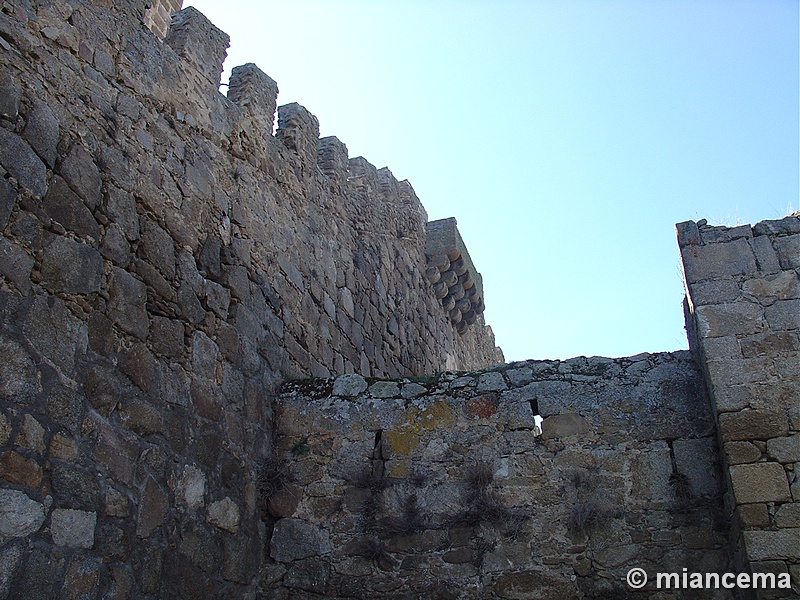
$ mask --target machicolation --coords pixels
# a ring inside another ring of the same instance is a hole
[[[452,218],[431,222],[410,184],[348,152],[337,137],[319,138],[318,120],[300,104],[277,106],[277,83],[251,63],[233,69],[226,96],[218,91],[229,36],[177,0],[103,2],[12,0],[0,12],[0,598],[504,598],[790,598],[800,593],[800,216],[728,228],[689,221],[676,225],[686,287],[686,324],[692,351],[506,363],[483,316],[484,285]],[[777,588],[657,589],[658,572],[738,574]],[[641,568],[652,578],[641,590],[627,583],[630,569]]]

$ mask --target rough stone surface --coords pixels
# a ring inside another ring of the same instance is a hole
[[[339,377],[334,381],[333,392],[336,395],[349,397],[356,396],[360,394],[367,389],[367,382],[362,376],[355,374],[351,374],[349,375],[343,375]]]
[[[5,129],[0,129],[0,147],[2,151],[0,155],[0,164],[14,177],[18,180],[21,187],[27,189],[36,196],[43,197],[47,190],[46,177],[46,166],[25,141],[17,135]]]
[[[328,554],[331,550],[331,546],[328,532],[306,521],[295,518],[283,518],[276,523],[273,533],[270,548],[270,556],[278,562],[288,562],[317,555]]]
[[[23,492],[15,490],[0,489],[0,538],[9,538],[26,536],[36,532],[40,529],[45,519],[45,511],[42,504],[33,500]]]
[[[731,478],[734,492],[738,501],[743,503],[762,502],[785,502],[791,500],[787,477],[782,465],[775,463],[755,463],[751,464],[735,465],[730,467]]]
[[[51,533],[55,544],[62,547],[90,549],[94,544],[97,515],[93,512],[69,509],[55,509],[51,515]]]
[[[240,517],[239,507],[228,497],[213,503],[209,506],[208,513],[208,522],[215,526],[235,534],[238,532]]]
[[[412,398],[400,385],[388,396],[391,386],[359,385],[360,394],[340,394],[335,384],[342,378],[285,383],[275,409],[280,454],[291,475],[285,502],[275,493],[277,521],[271,543],[271,557],[287,565],[284,587],[324,593],[310,573],[322,573],[322,564],[329,564],[333,572],[358,572],[370,585],[412,595],[417,569],[424,569],[426,582],[447,579],[460,590],[481,589],[484,597],[572,597],[578,588],[595,585],[595,573],[602,570],[619,579],[645,556],[659,556],[665,569],[674,546],[681,544],[675,568],[687,561],[705,561],[711,570],[724,568],[725,535],[708,532],[712,522],[722,516],[720,469],[711,414],[697,369],[686,352],[625,359],[594,358],[571,361],[531,361],[500,366],[476,373],[443,374],[418,383]],[[546,392],[549,412],[540,434],[534,410]],[[678,512],[696,527],[676,539],[670,536],[678,527]],[[576,581],[572,554],[581,551],[589,553]]]

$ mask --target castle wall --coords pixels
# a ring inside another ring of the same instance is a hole
[[[738,565],[755,571],[792,572],[796,582],[800,579],[800,402],[800,239],[800,217],[790,216],[784,219],[734,227],[714,227],[690,221],[677,225],[687,290],[687,322],[691,346],[704,370],[716,416],[727,482],[727,506],[733,517],[732,542],[739,550]]]
[[[425,213],[411,186],[360,158],[349,159],[345,146],[335,138],[318,139],[317,119],[298,104],[280,107],[274,135],[277,84],[252,64],[234,69],[227,97],[217,92],[228,38],[193,8],[176,14],[168,31],[159,20],[176,2],[37,2],[18,0],[0,10],[0,435],[0,597],[249,597],[257,590],[268,533],[259,503],[258,470],[272,454],[272,397],[279,383],[292,378],[359,372],[369,376],[398,377],[455,368],[472,368],[503,361],[481,317],[460,334],[426,277]]]
[[[528,361],[472,373],[394,381],[366,380],[358,375],[286,384],[275,409],[281,459],[264,472],[269,511],[276,520],[269,548],[271,560],[265,568],[279,598],[300,598],[309,593],[345,598],[661,598],[653,582],[637,594],[625,582],[630,568],[644,568],[654,581],[657,572],[723,572],[730,571],[713,414],[705,398],[702,377],[687,351],[619,359],[579,358],[566,361]],[[727,590],[696,597],[727,598]]]

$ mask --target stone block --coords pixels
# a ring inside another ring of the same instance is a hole
[[[147,538],[158,528],[164,523],[169,507],[169,498],[153,478],[148,476],[142,490],[137,517],[136,530],[136,535],[141,538]]]
[[[800,501],[788,504],[784,504],[778,507],[775,513],[775,525],[779,528],[800,528]]]
[[[268,509],[271,515],[277,518],[292,517],[295,513],[303,494],[300,487],[290,484],[270,496],[268,504]]]
[[[61,598],[96,598],[99,591],[100,575],[101,563],[97,558],[76,556],[65,572]]]
[[[699,281],[711,279],[722,279],[744,274],[756,273],[757,267],[753,252],[746,238],[739,238],[728,242],[714,243],[702,246],[696,245],[689,245],[681,248],[685,276],[691,291],[691,285]]]
[[[88,151],[81,144],[73,144],[68,153],[62,160],[59,167],[60,174],[69,185],[86,203],[92,211],[102,202],[102,182],[99,169]]]
[[[146,392],[157,389],[159,382],[160,369],[158,361],[143,343],[135,343],[132,347],[122,352],[119,361],[119,370],[127,376],[137,387]]]
[[[38,531],[45,521],[45,510],[42,504],[31,499],[23,492],[16,490],[0,489],[0,539],[28,536]]]
[[[97,513],[71,509],[59,509],[52,511],[50,528],[54,544],[62,547],[88,549],[94,546]]]
[[[52,240],[44,249],[42,260],[42,284],[50,291],[71,294],[87,294],[99,291],[103,272],[103,262],[100,253],[90,246],[62,236],[54,236]]]
[[[170,235],[155,222],[147,218],[140,220],[140,233],[142,243],[140,247],[144,259],[149,262],[160,271],[163,275],[169,279],[174,278],[176,273],[176,258],[175,254],[174,243]]]
[[[19,434],[16,442],[18,446],[29,449],[39,454],[43,454],[45,449],[44,436],[44,430],[40,423],[30,414],[25,414]]]
[[[736,507],[735,512],[739,526],[743,529],[755,529],[768,527],[770,522],[770,517],[767,505],[762,503],[754,504],[741,504]]]
[[[759,268],[761,272],[770,274],[779,272],[781,269],[777,255],[770,239],[768,236],[756,236],[750,242],[752,246]]]
[[[564,381],[534,381],[522,387],[502,392],[501,397],[501,402],[507,400],[519,400],[526,401],[535,400],[540,414],[544,417],[559,414],[562,408],[568,405],[572,388],[571,383]]]
[[[791,501],[791,497],[786,473],[782,465],[775,463],[754,463],[750,464],[732,465],[729,469],[735,500],[737,504],[772,502],[784,502]]]
[[[753,226],[754,235],[758,236],[790,234],[800,233],[800,219],[796,216],[791,215],[781,219],[773,220],[768,220],[762,221]]]
[[[138,448],[132,440],[106,426],[102,426],[92,451],[93,458],[102,469],[111,474],[113,478],[128,486],[132,486],[135,470],[140,453]]]
[[[147,293],[145,284],[126,271],[117,267],[113,267],[109,280],[109,291],[108,314],[109,318],[127,332],[137,337],[141,340],[146,340],[149,328],[149,318],[145,308]]]
[[[694,310],[699,334],[703,338],[712,338],[735,335],[748,335],[761,332],[767,327],[764,318],[764,308],[759,304],[747,302],[736,302],[738,303],[719,304],[699,307]]]
[[[0,477],[11,483],[21,485],[32,488],[38,488],[41,482],[43,473],[42,468],[34,459],[26,457],[14,451],[7,451],[0,454]]]
[[[770,300],[783,300],[800,298],[800,282],[796,273],[792,271],[786,271],[773,275],[769,275],[745,281],[742,286],[743,292],[752,296],[760,302],[766,303]]]
[[[57,463],[51,466],[50,478],[54,495],[60,498],[69,498],[70,505],[76,508],[86,507],[91,508],[98,505],[100,494],[100,490],[97,477],[92,473],[73,464]]]
[[[21,245],[15,243],[4,237],[0,237],[0,274],[12,282],[21,293],[26,294],[30,293],[31,285],[30,276],[34,265],[34,261],[33,257],[29,255]]]
[[[227,319],[231,298],[230,291],[221,285],[213,281],[206,280],[204,288],[206,303],[207,307],[222,319]]]
[[[0,446],[4,446],[8,442],[11,437],[12,431],[12,425],[4,413],[0,412]]]
[[[45,399],[45,404],[48,416],[55,423],[66,428],[70,432],[74,435],[79,431],[86,407],[83,397],[74,390],[66,386],[57,385],[50,389]]]
[[[563,414],[545,417],[542,423],[542,435],[543,439],[562,438],[577,435],[584,434],[589,431],[589,424],[587,420],[580,415],[573,413],[567,413]]]
[[[777,331],[779,332],[767,332],[746,337],[739,340],[742,355],[747,358],[763,356],[775,356],[776,354],[796,352],[800,351],[800,332]]]
[[[361,375],[355,374],[348,374],[339,376],[335,379],[333,387],[333,395],[339,396],[352,397],[357,396],[367,390],[368,385],[366,381]]]
[[[649,502],[656,502],[665,503],[674,501],[674,486],[669,482],[673,472],[673,466],[669,448],[664,442],[651,444],[648,450],[634,456],[631,463],[632,480],[631,501],[635,504],[645,504]]]
[[[16,121],[18,114],[19,106],[22,94],[19,88],[15,83],[11,73],[4,73],[0,79],[0,116],[4,117],[12,122]]]
[[[375,398],[383,398],[400,397],[400,390],[399,386],[396,382],[388,381],[380,381],[373,384],[369,387],[369,395]]]
[[[0,182],[0,231],[4,230],[8,222],[10,216],[16,203],[17,193],[13,186],[6,180],[3,179]]]
[[[782,268],[787,270],[791,269],[800,270],[800,234],[778,237],[773,240],[774,247],[778,255],[779,261]],[[795,218],[796,221],[800,221],[800,219]]]
[[[201,331],[195,331],[192,337],[192,365],[193,373],[207,379],[214,380],[217,373],[217,364],[220,359],[220,354],[217,345],[206,334]]]
[[[8,545],[0,551],[0,598],[8,599],[10,593],[12,581],[23,556],[25,548],[23,544],[17,543],[13,543]],[[2,526],[0,526],[0,539],[5,537],[1,530]]]
[[[765,315],[770,327],[774,330],[795,330],[800,329],[800,299],[793,299],[791,300],[780,300],[765,309]]]
[[[706,360],[734,359],[742,357],[742,352],[738,338],[734,335],[720,337],[712,337],[704,339],[702,343],[704,355]]]
[[[218,528],[223,529],[231,533],[236,534],[239,528],[240,513],[238,505],[228,497],[213,503],[208,507],[207,521]]]
[[[481,374],[478,379],[477,387],[478,391],[501,391],[506,389],[507,385],[503,377],[502,373],[494,371]]]
[[[68,185],[62,178],[55,176],[51,181],[48,191],[42,200],[41,205],[42,209],[50,218],[59,223],[66,229],[79,235],[96,241],[100,239],[99,229],[96,220],[83,201]]]
[[[328,532],[304,520],[295,518],[284,518],[278,520],[274,528],[270,546],[270,556],[275,560],[281,562],[287,562],[326,554],[330,552],[332,548]]]
[[[125,399],[119,412],[120,421],[123,426],[140,435],[145,436],[159,434],[164,432],[164,427],[162,415],[156,408],[146,401],[134,397]]]
[[[767,441],[767,454],[776,461],[782,463],[789,463],[800,462],[800,434],[794,434],[787,437],[779,437],[771,439]]]
[[[57,153],[57,146],[60,134],[58,121],[49,106],[44,102],[38,99],[34,99],[32,106],[27,116],[26,125],[22,133],[25,139],[39,156],[51,169],[55,164]]]
[[[676,228],[678,240],[680,246],[691,245],[701,245],[701,238],[698,226],[694,221],[688,221],[684,222],[676,223]]]
[[[745,441],[733,441],[724,444],[724,452],[727,458],[728,464],[740,464],[756,462],[762,458],[762,451],[753,443]]]
[[[120,228],[128,240],[132,242],[139,239],[140,235],[140,228],[138,215],[136,209],[136,202],[133,194],[125,191],[109,183],[107,193],[106,210],[109,216]]]
[[[800,559],[800,528],[790,528],[773,531],[744,531],[743,535],[748,559],[752,561],[756,560],[786,560],[796,562]]]
[[[131,247],[119,226],[115,223],[111,223],[106,229],[100,245],[100,251],[104,258],[110,260],[117,266],[124,268],[128,266],[132,259]]]
[[[13,341],[0,339],[0,355],[3,359],[0,363],[0,397],[9,400],[13,399],[17,402],[24,403],[28,401],[40,391],[40,384],[38,371],[27,351],[21,346]]]
[[[179,358],[183,355],[184,345],[184,326],[181,321],[160,317],[153,317],[150,326],[148,339],[152,348],[155,353],[171,358]]]
[[[105,515],[113,517],[125,518],[129,516],[130,503],[127,497],[121,492],[112,487],[108,487],[106,490],[105,499]]]
[[[241,535],[235,537],[226,535],[223,539],[223,565],[222,574],[225,579],[247,585],[259,571],[260,563],[264,553],[262,543],[258,536],[253,535],[245,536]]]
[[[35,196],[40,197],[44,196],[47,190],[46,175],[46,167],[44,163],[21,137],[3,128],[0,128],[0,163],[19,183],[23,187],[27,189]]]
[[[788,432],[788,419],[785,412],[778,410],[745,410],[733,413],[724,413],[719,416],[719,422],[721,434],[724,441],[749,440],[765,440],[770,438],[786,436]]]
[[[184,466],[181,476],[175,480],[173,484],[176,499],[180,500],[192,509],[197,510],[203,506],[204,502],[206,483],[206,477],[203,471],[191,465]]]
[[[737,282],[732,279],[722,279],[720,280],[710,280],[697,282],[690,286],[690,295],[692,303],[696,307],[700,306],[720,304],[732,302],[738,299],[741,295],[741,291]]]

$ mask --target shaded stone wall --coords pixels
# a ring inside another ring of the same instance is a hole
[[[460,335],[425,277],[425,213],[411,186],[361,158],[349,159],[344,145],[333,137],[319,141],[316,119],[299,104],[279,108],[277,135],[273,135],[277,85],[252,64],[235,69],[228,98],[217,92],[228,37],[192,8],[177,12],[165,41],[152,32],[154,12],[175,3],[62,1],[42,3],[23,0],[3,4],[0,14],[0,376],[0,597],[208,598],[253,596],[258,588],[268,530],[262,519],[258,472],[272,455],[272,394],[285,379],[355,372],[387,377],[483,366],[503,360],[482,318]]]
[[[281,461],[268,471],[269,511],[275,520],[266,571],[278,597],[303,598],[309,593],[342,598],[663,598],[653,585],[636,594],[624,583],[628,569],[639,566],[652,575],[664,571],[725,572],[730,569],[713,417],[704,394],[702,378],[687,351],[618,359],[592,358],[514,363],[479,372],[393,381],[367,380],[358,375],[286,384],[275,409]],[[728,592],[705,592],[699,596],[678,597],[724,598]]]
[[[735,227],[711,227],[703,221],[679,223],[678,232],[687,289],[687,320],[691,345],[704,369],[719,429],[727,486],[727,506],[733,517],[732,542],[740,551],[738,566],[757,572],[791,572],[796,582],[800,577],[800,285],[797,278],[800,267],[800,217],[790,216],[785,219]]]

